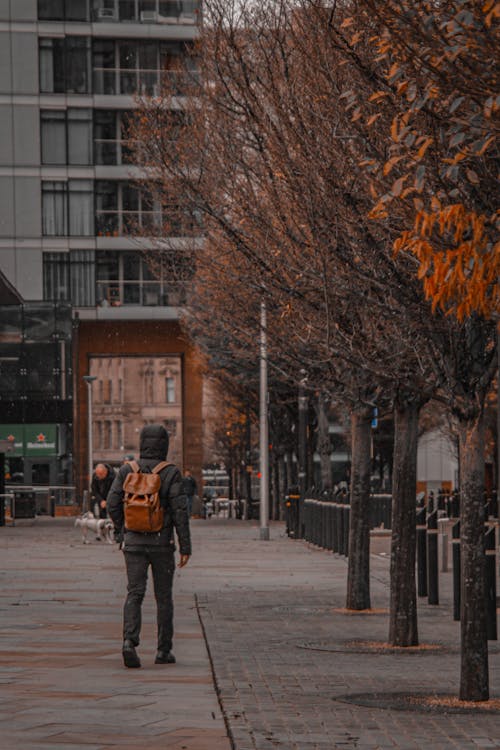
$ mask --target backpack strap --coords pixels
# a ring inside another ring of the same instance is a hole
[[[159,474],[162,470],[170,466],[174,465],[163,460],[163,462],[161,462],[152,469],[151,473],[155,474]]]
[[[136,460],[134,460],[126,462],[131,466],[133,472],[138,473],[140,473],[140,467]]]

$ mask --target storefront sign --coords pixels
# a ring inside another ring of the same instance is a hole
[[[26,457],[45,456],[53,456],[57,455],[57,425],[53,424],[28,424],[24,425],[0,425],[0,439],[5,439],[12,443],[14,447],[13,451],[8,454],[11,456],[22,456]]]

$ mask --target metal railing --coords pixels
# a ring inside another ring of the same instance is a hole
[[[48,485],[40,486],[8,484],[6,487],[6,495],[13,496],[12,515],[13,521],[17,518],[32,518],[38,515],[47,515],[54,516],[56,506],[73,506],[77,505],[76,498],[76,487],[71,485]]]
[[[93,72],[93,93],[99,95],[118,95],[133,96],[137,95],[155,97],[160,96],[162,92],[162,85],[166,86],[169,92],[176,94],[182,94],[189,85],[198,80],[200,74],[196,71],[168,70],[132,68],[110,68],[94,67]]]

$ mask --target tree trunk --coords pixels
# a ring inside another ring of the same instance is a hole
[[[416,480],[419,406],[415,404],[403,404],[395,408],[395,438],[393,470],[392,521],[391,558],[390,577],[390,612],[389,643],[396,646],[418,646],[417,607],[415,572],[416,550]]]
[[[328,491],[332,489],[331,449],[331,444],[329,430],[328,408],[329,404],[329,400],[324,394],[320,394],[317,401],[318,432],[317,443],[317,449],[320,457],[321,479],[321,491]]]
[[[486,619],[484,527],[484,420],[482,414],[473,419],[460,423],[460,450],[461,554],[461,667],[460,700],[481,701],[489,699],[488,668],[488,653]]]
[[[361,610],[370,608],[370,586],[369,557],[370,553],[369,514],[370,471],[371,463],[371,409],[364,408],[353,412],[351,416],[352,436],[352,459],[351,478],[348,574],[346,607],[350,609]]]

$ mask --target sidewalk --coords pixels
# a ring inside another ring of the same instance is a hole
[[[193,522],[194,556],[188,567],[175,574],[176,666],[153,666],[155,617],[151,590],[145,599],[141,670],[124,670],[121,660],[121,612],[125,589],[122,554],[114,547],[97,542],[84,546],[69,519],[38,519],[32,524],[0,529],[0,709],[2,750],[102,750],[115,747],[161,750],[229,750],[230,745],[216,695],[198,611],[203,623],[224,714],[235,750],[370,750],[436,748],[500,748],[500,711],[472,711],[444,714],[438,709],[426,712],[402,701],[407,693],[457,694],[459,675],[459,625],[451,617],[451,573],[440,574],[440,606],[419,605],[420,639],[437,647],[413,653],[393,653],[372,645],[387,640],[389,538],[375,538],[372,545],[372,614],[345,614],[346,560],[285,536],[282,524],[272,524],[270,542],[260,542],[258,525],[237,521],[197,521]],[[500,698],[500,646],[490,642],[490,694]]]
[[[18,522],[16,528],[0,528],[0,747],[5,750],[101,750],[120,747],[129,750],[229,750],[230,746],[214,689],[210,666],[193,597],[194,574],[176,573],[176,634],[174,648],[178,663],[174,665],[153,665],[156,646],[154,600],[150,589],[144,604],[142,644],[139,650],[143,667],[137,670],[125,670],[121,658],[121,620],[125,589],[123,557],[115,545],[94,542],[85,546],[71,519],[37,519],[33,522]]]
[[[225,572],[218,571],[219,587],[204,581],[207,593],[199,597],[199,607],[216,674],[217,684],[236,750],[330,750],[335,747],[350,750],[453,748],[500,748],[500,710],[490,711],[473,709],[459,713],[436,708],[426,711],[406,699],[408,694],[457,695],[459,679],[459,626],[451,617],[451,572],[440,575],[440,606],[419,603],[419,627],[421,643],[435,646],[411,653],[391,652],[381,647],[388,635],[388,579],[390,538],[372,538],[371,570],[372,614],[352,614],[344,612],[347,564],[344,558],[285,537],[281,524],[272,527],[270,542],[258,542],[258,528],[230,525],[213,530],[205,541],[203,554],[213,558],[221,549]],[[491,696],[500,697],[500,647],[493,641],[490,645],[490,672]]]

